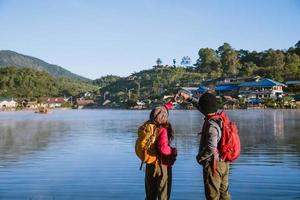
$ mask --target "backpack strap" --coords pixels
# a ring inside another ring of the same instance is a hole
[[[210,125],[216,128],[218,132],[218,142],[220,141],[222,134],[222,127],[223,125],[221,120],[214,118],[215,119],[211,119],[208,121]]]
[[[222,128],[223,126],[222,121],[220,117],[217,116],[219,115],[216,115],[214,116],[208,120],[209,125],[210,125],[216,128],[218,132],[217,146],[221,139],[222,133]],[[215,152],[212,157],[213,157],[212,160],[213,176],[217,175],[216,174],[216,156],[217,156]],[[218,149],[217,150],[218,152]]]

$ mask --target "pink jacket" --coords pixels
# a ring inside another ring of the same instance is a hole
[[[172,166],[175,161],[177,154],[177,150],[176,148],[172,148],[169,143],[167,128],[160,128],[158,137],[157,148],[161,155],[161,162],[163,165]],[[167,109],[169,109],[173,108],[173,106],[172,102],[169,102],[164,105]]]

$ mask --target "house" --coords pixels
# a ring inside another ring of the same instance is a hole
[[[239,86],[234,84],[226,84],[222,85],[218,85],[215,87],[215,91],[217,96],[226,96],[237,97],[239,93]]]
[[[76,100],[75,106],[79,109],[86,107],[94,107],[96,105],[94,101],[95,100],[88,100],[81,98],[80,98]]]
[[[246,98],[247,101],[253,103],[257,103],[261,102],[263,98],[272,98],[277,99],[282,98],[283,91],[283,87],[288,87],[284,84],[270,79],[257,79],[254,81],[248,81],[244,82],[239,85],[239,96],[242,97]]]
[[[54,108],[62,107],[62,104],[66,102],[65,98],[63,97],[44,97],[40,99],[42,100],[41,101],[47,104],[49,106],[47,107]]]
[[[260,76],[256,76],[254,77],[231,77],[221,78],[215,79],[216,86],[217,85],[238,85],[243,82],[255,81],[256,80],[261,79],[261,77]]]
[[[200,94],[204,93],[209,90],[209,88],[205,86],[201,86],[201,85],[198,87],[183,87],[180,89],[188,91],[194,95],[195,94]]]
[[[136,109],[140,109],[138,110],[145,109],[147,108],[145,103],[142,101],[137,101],[135,106],[132,108]]]
[[[255,81],[261,78],[258,76],[255,77],[248,78],[240,77],[234,77],[222,78],[216,79],[216,82],[215,91],[218,96],[222,96],[222,97],[226,96],[237,97],[239,94],[239,89],[240,89],[239,85],[244,82]]]
[[[0,109],[11,108],[15,108],[17,107],[17,103],[15,99],[13,98],[0,98]]]
[[[85,98],[91,98],[95,95],[91,92],[82,92],[82,94],[81,92],[79,96]]]
[[[37,109],[39,107],[44,106],[46,106],[42,104],[37,102],[38,101],[31,101],[27,99],[23,99],[19,101],[19,105],[23,107],[23,108],[32,109]]]
[[[300,80],[294,80],[290,81],[287,81],[286,84],[287,86],[300,85]]]

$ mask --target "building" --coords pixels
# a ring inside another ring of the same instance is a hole
[[[242,82],[239,86],[239,96],[242,97],[246,98],[247,101],[251,103],[257,103],[261,102],[263,98],[272,98],[277,99],[282,98],[283,92],[283,87],[286,87],[286,85],[282,83],[269,79],[261,79],[259,78],[254,81],[250,81]]]
[[[222,78],[216,79],[215,84],[216,82],[215,90],[216,94],[223,97],[225,96],[238,97],[239,93],[240,86],[239,85],[244,82],[249,82],[257,80],[261,78],[258,76],[256,77],[247,78],[243,77],[236,77]]]
[[[0,109],[12,108],[16,108],[18,103],[16,101],[14,98],[0,98]]]
[[[217,96],[228,96],[237,97],[239,93],[239,86],[234,84],[226,84],[222,85],[218,85],[215,87],[215,91]]]
[[[36,109],[41,106],[40,105],[37,101],[31,101],[28,99],[21,99],[23,100],[19,100],[19,105],[23,107],[23,108],[32,109]]]
[[[148,108],[146,107],[146,103],[145,103],[142,101],[137,101],[135,106],[132,108],[136,109],[140,109],[139,110]]]
[[[51,98],[43,97],[42,99],[41,97],[41,101],[46,104],[47,104],[49,108],[58,108],[63,106],[61,105],[67,101],[63,98],[65,97],[56,97],[52,98],[51,96]]]
[[[78,98],[77,100],[76,98],[75,106],[76,108],[81,109],[87,107],[95,107],[96,105],[94,100],[90,100],[82,98]]]
[[[193,94],[193,96],[201,95],[202,94],[209,90],[209,88],[205,86],[201,86],[201,85],[198,87],[183,87],[180,89],[187,91],[192,94]]]

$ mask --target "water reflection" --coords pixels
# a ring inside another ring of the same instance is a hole
[[[144,199],[144,173],[138,170],[140,163],[134,152],[134,145],[138,126],[148,119],[150,111],[89,110],[72,110],[68,111],[56,111],[46,115],[37,115],[24,112],[16,113],[0,113],[0,199],[116,199]],[[233,199],[284,199],[300,198],[300,155],[300,134],[300,112],[288,110],[238,110],[227,112],[231,119],[235,121],[239,128],[242,146],[242,155],[232,166],[230,180]],[[170,111],[170,118],[175,130],[175,138],[173,143],[178,149],[178,159],[174,167],[174,174],[172,199],[182,199],[186,200],[199,199],[204,199],[201,167],[196,163],[195,158],[199,143],[198,133],[203,122],[203,116],[197,111]]]
[[[46,121],[48,122],[40,121],[14,121],[11,120],[7,121],[3,121],[0,125],[0,163],[4,161],[15,161],[23,155],[44,149],[48,146],[51,141],[55,141],[55,139],[61,139],[68,129],[64,123],[60,121]]]
[[[250,151],[254,147],[261,145],[278,145],[279,151],[281,146],[299,146],[300,142],[299,137],[298,130],[300,130],[300,115],[299,111],[281,110],[260,110],[246,111],[240,110],[242,111],[226,111],[231,119],[236,122],[238,127],[242,145],[244,152]],[[192,148],[190,146],[195,146],[199,140],[196,134],[200,131],[203,121],[203,116],[195,111],[189,113],[178,111],[173,111],[171,115],[171,121],[172,121],[176,131],[176,144],[179,145],[182,150],[186,151]]]

